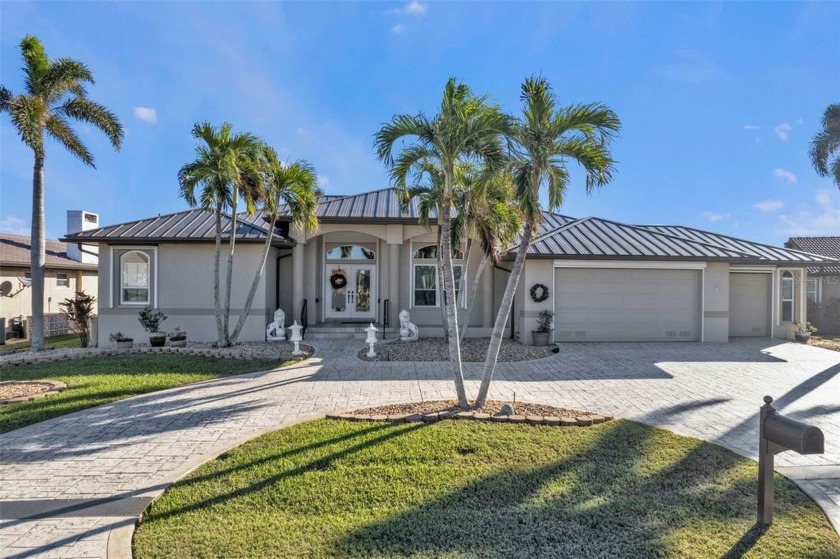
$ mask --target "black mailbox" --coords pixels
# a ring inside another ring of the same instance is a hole
[[[824,454],[824,435],[820,429],[796,420],[779,415],[772,406],[773,398],[765,395],[764,399],[765,405],[760,409],[759,440],[758,519],[758,523],[768,525],[772,523],[773,513],[774,491],[773,475],[774,469],[774,458],[776,454],[789,450],[802,454]]]
[[[766,416],[764,423],[764,437],[769,441],[784,448],[784,450],[792,450],[800,454],[824,454],[824,437],[822,431],[818,428],[793,419],[775,414]]]

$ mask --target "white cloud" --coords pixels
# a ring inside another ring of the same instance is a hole
[[[705,212],[701,215],[706,218],[712,222],[716,222],[731,218],[731,213]]]
[[[400,34],[404,33],[406,29],[406,25],[401,23],[393,26],[391,28],[392,33],[396,34]]]
[[[317,178],[318,185],[322,190],[326,190],[331,185],[329,177],[321,175]]]
[[[8,215],[0,221],[0,231],[8,234],[24,236],[28,236],[31,234],[31,230],[28,224],[16,216],[12,215]]]
[[[788,140],[790,131],[792,130],[792,126],[788,122],[784,122],[774,127],[774,133],[782,140]]]
[[[816,208],[802,208],[794,215],[783,214],[778,217],[782,227],[783,233],[792,236],[809,236],[836,235],[840,228],[840,192],[834,187],[816,190],[814,199],[816,203]]]
[[[783,182],[786,182],[790,184],[794,184],[797,183],[797,178],[793,172],[780,168],[776,168],[773,172],[776,178],[777,178]]]
[[[777,199],[768,199],[754,204],[754,208],[762,212],[769,213],[775,212],[783,208],[784,204],[781,200]]]
[[[134,108],[134,116],[138,119],[154,125],[157,121],[157,114],[155,108],[138,106]]]
[[[752,124],[748,124],[743,126],[743,129],[746,130],[752,131],[756,131],[760,129],[760,126]]]
[[[387,14],[392,15],[401,16],[405,15],[419,17],[424,16],[428,10],[428,4],[420,2],[417,0],[413,0],[401,8],[397,8],[387,11]]]

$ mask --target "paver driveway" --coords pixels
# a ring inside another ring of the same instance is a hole
[[[453,392],[447,363],[373,363],[356,360],[359,341],[316,342],[316,358],[284,370],[226,378],[120,401],[23,428],[0,436],[0,549],[5,557],[102,557],[124,544],[135,519],[129,515],[204,458],[262,432],[330,411],[398,401],[450,398]],[[741,340],[726,344],[565,344],[556,356],[534,362],[501,364],[491,396],[533,401],[602,411],[717,443],[754,459],[757,448],[757,410],[765,393],[773,396],[780,411],[818,425],[826,435],[826,454],[819,456],[780,455],[776,466],[796,480],[829,511],[836,528],[840,520],[840,353],[772,340]],[[477,393],[480,366],[466,366],[470,393]],[[40,519],[21,520],[21,510],[43,510]]]

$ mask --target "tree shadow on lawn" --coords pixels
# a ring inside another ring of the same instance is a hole
[[[751,530],[755,513],[755,466],[717,446],[699,443],[685,454],[660,447],[654,430],[631,422],[618,422],[601,426],[602,436],[585,452],[545,465],[504,470],[467,485],[441,498],[358,529],[335,542],[335,555],[359,557],[455,556],[476,557],[665,557],[673,556],[738,557],[761,541],[761,534]],[[777,531],[786,529],[786,515],[808,504],[809,499],[787,481],[777,476]],[[818,541],[808,557],[838,557],[840,546],[821,548]],[[766,549],[774,556],[783,557],[790,548]],[[667,455],[662,464],[648,458],[653,453]]]

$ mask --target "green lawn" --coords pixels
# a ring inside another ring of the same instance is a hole
[[[196,470],[153,503],[134,535],[134,557],[389,557],[620,558],[679,557],[840,558],[840,540],[819,508],[788,480],[776,478],[776,521],[768,531],[754,529],[757,464],[719,447],[629,421],[614,421],[588,428],[559,428],[449,420],[434,424],[392,424],[319,420],[271,433],[235,449]]]
[[[80,347],[80,337],[76,334],[67,334],[63,335],[53,336],[45,339],[45,344],[47,348],[55,349],[59,349]],[[0,345],[0,352],[7,351],[28,349],[32,346],[28,340],[21,342],[8,342],[4,345]]]
[[[227,375],[272,369],[283,364],[275,360],[234,360],[178,355],[156,354],[136,354],[132,355],[100,357],[3,368],[0,374],[3,380],[29,380],[48,379],[64,381],[68,388],[57,395],[28,402],[13,403],[0,406],[0,432],[4,432],[71,412],[140,394],[174,387]]]

